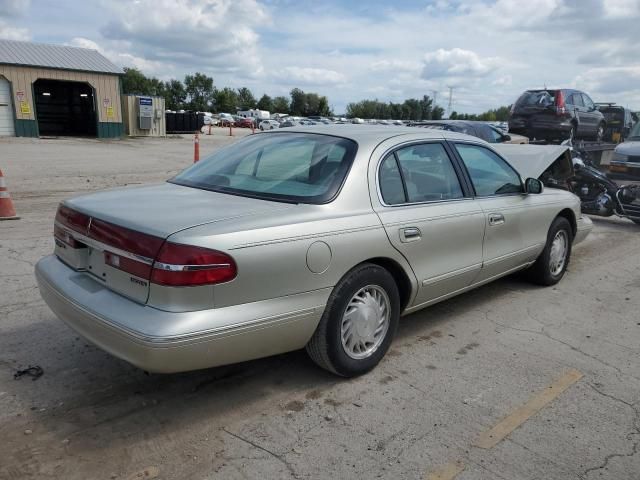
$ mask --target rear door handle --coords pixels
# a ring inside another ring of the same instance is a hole
[[[417,241],[421,239],[421,232],[419,228],[415,227],[400,228],[400,238],[401,242],[406,243],[414,241]]]
[[[494,214],[489,214],[489,225],[494,226],[501,225],[505,223],[505,219],[503,215],[498,213],[492,213]]]

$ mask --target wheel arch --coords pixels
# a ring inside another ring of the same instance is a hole
[[[362,262],[359,264],[369,263],[374,264],[388,271],[394,279],[398,288],[401,302],[400,308],[400,312],[404,311],[409,304],[412,296],[413,286],[409,276],[405,270],[397,261],[387,257],[373,257]]]
[[[568,208],[564,208],[566,209],[561,210],[555,218],[562,217],[568,220],[571,226],[572,230],[573,237],[575,238],[577,231],[577,221],[575,215],[575,214],[572,209]]]

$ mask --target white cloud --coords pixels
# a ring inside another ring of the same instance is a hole
[[[109,40],[124,42],[129,46],[129,53],[134,58],[144,58],[151,61],[170,61],[175,64],[211,72],[234,72],[251,76],[262,72],[262,63],[257,51],[259,38],[255,28],[269,23],[269,17],[265,8],[255,0],[138,0],[133,3],[127,0],[119,0],[108,2],[114,17],[102,30],[102,34]]]
[[[30,39],[30,35],[28,29],[25,28],[9,26],[6,21],[0,19],[0,39],[25,41]]]
[[[497,86],[508,86],[512,84],[512,76],[510,75],[506,75],[501,77],[500,77],[491,82],[492,85]]]
[[[309,85],[331,85],[343,83],[347,79],[344,75],[336,71],[327,69],[290,66],[274,73],[274,78],[280,81],[292,84]]]
[[[596,101],[615,101],[615,97],[621,95],[628,94],[634,97],[634,99],[640,99],[640,90],[637,85],[640,85],[640,65],[634,65],[623,67],[602,67],[590,69],[577,76],[572,83],[573,86],[589,91]],[[604,98],[597,98],[600,96]]]
[[[479,55],[472,51],[459,48],[454,48],[450,50],[440,49],[424,54],[424,63],[422,77],[426,79],[437,78],[465,78],[484,77],[496,69],[499,64],[499,59],[494,57],[490,58],[481,58]]]
[[[421,63],[417,61],[407,60],[400,60],[394,59],[390,60],[386,59],[381,59],[383,60],[378,60],[372,63],[370,67],[371,71],[391,71],[395,72],[402,71],[412,71],[419,72],[422,67]]]
[[[31,4],[30,0],[0,0],[0,39],[24,41],[29,40],[31,36],[28,29],[19,25],[20,19],[28,10]]]

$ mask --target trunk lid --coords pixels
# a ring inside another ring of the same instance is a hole
[[[151,266],[165,239],[174,233],[196,226],[239,218],[262,215],[270,212],[292,208],[294,205],[218,193],[166,183],[141,187],[116,189],[77,197],[63,202],[56,218],[56,255],[74,269],[84,271],[110,289],[141,303],[146,303],[149,294]]]
[[[559,105],[559,100],[562,96],[559,90],[529,90],[522,94],[515,103],[513,109],[513,116],[528,117],[537,114],[543,114],[556,115],[559,107],[565,105]]]

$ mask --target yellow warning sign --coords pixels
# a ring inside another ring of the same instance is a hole
[[[114,108],[110,106],[108,108],[107,106],[106,112],[107,118],[113,118],[114,116]]]
[[[22,114],[24,114],[29,115],[31,112],[29,103],[22,101],[24,102],[20,102],[20,109]]]

